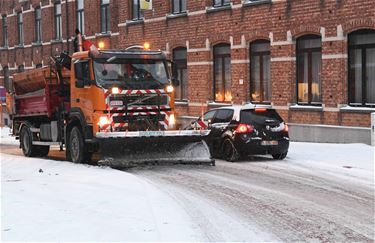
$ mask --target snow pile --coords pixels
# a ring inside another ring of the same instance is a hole
[[[14,144],[18,145],[19,143],[19,141],[14,138],[16,137],[13,137],[9,134],[11,134],[11,129],[8,127],[1,127],[0,130],[0,144]]]
[[[25,158],[1,153],[1,159],[2,207],[1,220],[2,241],[96,241],[196,241],[205,239],[197,228],[193,226],[191,220],[175,201],[155,187],[128,173],[110,169],[42,159]]]

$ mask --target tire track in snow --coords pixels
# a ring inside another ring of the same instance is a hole
[[[280,239],[284,241],[318,240],[323,241],[355,241],[372,242],[374,238],[372,230],[374,225],[373,218],[373,200],[368,193],[357,192],[354,186],[350,187],[344,182],[335,181],[331,178],[319,177],[311,173],[303,173],[283,168],[272,163],[249,163],[228,163],[218,161],[217,166],[200,169],[183,167],[163,168],[154,168],[150,170],[136,170],[135,173],[151,181],[173,194],[178,192],[182,194],[187,192],[195,196],[197,201],[202,200],[208,200],[212,205],[229,214],[235,215],[240,221],[258,225],[261,231],[269,232],[276,235]],[[234,240],[229,237],[217,240]],[[248,238],[239,240],[254,240]]]

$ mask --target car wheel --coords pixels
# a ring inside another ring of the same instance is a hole
[[[230,138],[226,138],[223,143],[222,148],[222,153],[223,159],[224,159],[230,162],[234,162],[238,160],[240,157],[240,156],[231,139]]]
[[[272,157],[277,160],[282,160],[286,158],[287,154],[287,152],[283,153],[277,154],[272,154]]]

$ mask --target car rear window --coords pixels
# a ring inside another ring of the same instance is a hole
[[[240,114],[240,122],[246,124],[262,124],[273,123],[277,122],[278,123],[283,122],[282,118],[279,115],[275,110],[271,109],[267,109],[263,110],[263,109],[257,111],[257,110],[252,109],[250,110],[242,110]]]
[[[221,109],[223,110],[218,110],[218,111],[215,117],[214,121],[215,123],[219,123],[230,122],[232,118],[234,112],[232,111],[234,110],[226,109]]]

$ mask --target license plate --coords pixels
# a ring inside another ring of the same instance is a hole
[[[119,100],[112,100],[114,101],[110,101],[110,105],[113,106],[123,106],[123,101]]]
[[[270,140],[272,141],[263,141],[262,140],[261,145],[265,146],[274,145],[278,145],[278,141],[274,140]]]
[[[164,131],[141,131],[139,132],[140,136],[152,137],[157,136],[164,136],[165,132],[164,134]]]

